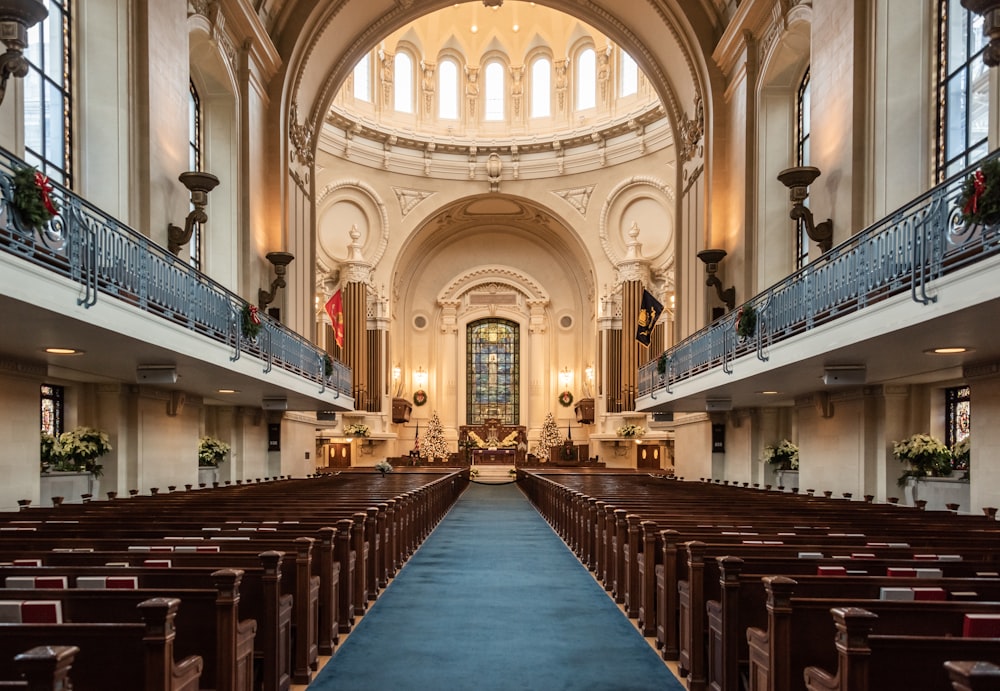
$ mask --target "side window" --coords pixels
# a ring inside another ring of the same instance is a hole
[[[454,60],[441,60],[438,66],[438,116],[443,119],[459,119],[459,105],[458,96],[459,92],[458,67]]]
[[[413,61],[409,54],[403,51],[398,51],[394,59],[394,106],[396,111],[407,113],[413,113]]]
[[[505,88],[504,69],[501,63],[495,61],[487,64],[485,68],[485,119],[491,121],[504,120],[504,94]]]
[[[28,73],[24,79],[24,125],[25,159],[52,179],[68,187],[72,186],[71,166],[72,138],[72,106],[70,86],[70,64],[71,46],[69,4],[66,0],[47,0],[48,18],[28,30],[28,47],[24,54],[28,61]]]
[[[531,65],[531,109],[530,113],[532,118],[551,116],[551,63],[548,59],[543,57],[535,60]]]
[[[583,110],[596,107],[596,56],[593,49],[588,48],[580,52],[577,60],[576,99],[577,110]]]

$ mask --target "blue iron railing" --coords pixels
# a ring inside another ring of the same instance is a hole
[[[72,280],[82,287],[76,303],[89,309],[100,299],[113,298],[209,339],[229,346],[233,362],[245,354],[262,359],[264,374],[277,368],[315,382],[321,395],[329,389],[337,395],[351,395],[352,376],[349,367],[329,357],[314,344],[261,312],[261,327],[256,338],[247,338],[242,329],[247,302],[144,236],[106,214],[63,187],[52,182],[52,195],[61,212],[42,228],[29,228],[13,204],[13,174],[26,164],[0,148],[0,249],[46,270]]]
[[[721,367],[724,373],[731,374],[738,359],[753,354],[761,361],[768,361],[770,346],[857,312],[875,303],[909,292],[911,300],[924,305],[938,301],[932,286],[933,280],[1000,253],[1000,226],[968,226],[962,222],[958,201],[965,180],[981,162],[926,193],[818,258],[725,316],[688,337],[663,353],[664,373],[656,359],[639,369],[638,395],[649,395],[661,388],[672,394],[671,385]],[[740,314],[751,310],[756,317],[754,332],[741,336],[737,330]],[[1000,157],[999,150],[988,158]]]

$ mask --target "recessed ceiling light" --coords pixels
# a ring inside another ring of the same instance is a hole
[[[234,389],[233,389],[222,388],[217,390],[218,393],[223,394],[233,394],[238,393],[238,390]]]
[[[765,395],[775,395],[779,394],[779,392],[775,390],[764,390],[759,392],[760,394]]]
[[[478,29],[478,26],[474,24],[474,25],[471,26],[471,32],[473,33],[477,33]]]
[[[63,355],[70,355],[81,354],[83,351],[71,348],[55,347],[48,347],[50,348],[45,348],[45,352],[50,354]]]
[[[950,347],[940,347],[924,351],[925,353],[932,354],[959,354],[969,352],[973,349],[960,346],[952,346]]]

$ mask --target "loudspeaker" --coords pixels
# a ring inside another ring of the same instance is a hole
[[[284,411],[288,409],[287,399],[283,398],[263,398],[261,405],[261,409],[269,411]]]
[[[824,369],[823,381],[826,386],[858,386],[865,383],[866,371],[864,367],[829,367]]]
[[[177,379],[177,373],[175,367],[171,365],[165,365],[161,366],[139,366],[136,371],[137,382],[147,384],[169,384],[176,383]]]
[[[706,412],[719,412],[730,411],[732,408],[732,403],[731,399],[706,399]]]
[[[659,413],[653,413],[653,422],[670,422],[674,421],[674,413],[670,412],[663,412]]]

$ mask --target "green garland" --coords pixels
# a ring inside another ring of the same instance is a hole
[[[262,327],[262,323],[257,308],[248,304],[244,304],[241,317],[241,328],[243,337],[251,340],[256,339]]]
[[[755,308],[749,304],[744,304],[740,309],[737,315],[736,322],[736,329],[737,333],[740,338],[750,338],[754,336],[756,330],[757,316]]]
[[[334,368],[332,360],[328,354],[324,354],[324,376],[329,377],[333,374]]]
[[[992,159],[983,163],[980,168],[964,180],[961,194],[958,203],[961,210],[960,219],[968,227],[974,225],[993,225],[1000,221],[1000,160]]]
[[[24,224],[39,231],[54,217],[59,213],[59,205],[51,195],[52,189],[47,177],[32,167],[23,167],[15,170],[13,174],[13,205]]]

